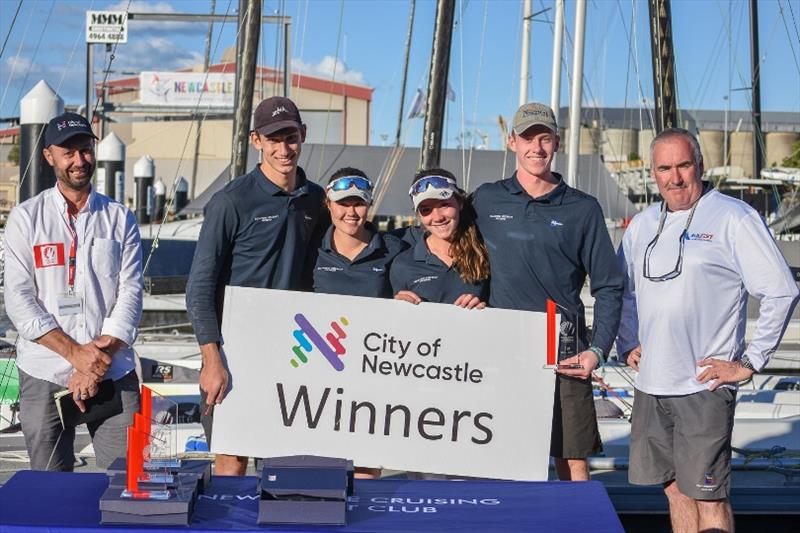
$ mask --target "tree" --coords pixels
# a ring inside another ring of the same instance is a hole
[[[792,150],[789,156],[788,156],[782,161],[781,166],[785,167],[796,168],[800,168],[800,141],[797,141],[792,144],[791,149]]]
[[[20,161],[20,148],[19,144],[14,144],[16,145],[12,145],[7,157],[8,161],[12,162],[13,164],[18,166]]]

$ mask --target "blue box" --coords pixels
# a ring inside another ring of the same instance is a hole
[[[275,462],[266,461],[261,473],[258,524],[310,524],[347,525],[346,514],[348,490],[348,462],[343,460],[332,467],[330,458],[322,458],[317,462],[313,456],[303,456],[299,466],[269,466]],[[288,464],[292,461],[279,461],[278,463]]]

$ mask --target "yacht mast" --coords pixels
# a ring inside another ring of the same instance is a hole
[[[580,132],[580,123],[582,90],[586,7],[586,0],[576,0],[575,37],[573,55],[573,69],[570,106],[569,147],[568,168],[566,178],[567,184],[572,187],[577,187]]]
[[[519,105],[521,106],[528,102],[528,92],[530,45],[532,14],[532,4],[531,0],[524,0],[523,17],[522,44],[522,52],[520,68]]]
[[[666,128],[679,127],[675,77],[674,56],[671,27],[671,15],[670,0],[648,0],[649,13],[651,24],[651,44],[654,91],[656,130],[656,134]]]
[[[760,65],[758,27],[758,12],[756,0],[750,0],[750,27],[751,57],[752,101],[752,115],[753,133],[752,137],[753,147],[753,174],[752,178],[756,179],[761,177],[761,170],[763,166],[761,115],[760,80]]]
[[[258,47],[261,25],[261,0],[239,0],[239,37],[237,41],[237,51],[235,93],[233,155],[230,179],[245,173],[246,169],[249,138]]]
[[[561,73],[562,51],[564,28],[564,0],[556,0],[556,6],[554,26],[554,34],[552,63],[551,80],[551,87],[550,106],[559,121]],[[553,158],[557,157],[556,153]]]
[[[420,169],[429,169],[439,166],[441,152],[442,136],[446,99],[452,32],[454,17],[455,0],[438,0],[437,5],[429,78],[428,92],[420,164]]]

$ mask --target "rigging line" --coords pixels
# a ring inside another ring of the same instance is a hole
[[[620,16],[620,20],[623,27],[623,32],[626,36],[628,43],[628,50],[626,66],[626,78],[624,98],[623,109],[623,127],[628,126],[628,103],[630,74],[632,55],[632,51],[630,33],[625,24],[624,13],[622,12],[621,1],[617,0],[616,3]]]
[[[115,56],[119,41],[115,41],[112,48],[107,67],[105,71],[103,79],[100,85],[101,88],[105,86],[110,72],[111,66],[116,56]],[[92,125],[95,115],[97,114],[97,110],[100,103],[100,99],[96,98],[95,104],[90,121],[89,121]],[[126,18],[131,6],[132,0],[128,0],[125,10]],[[93,60],[92,64],[87,67],[93,70]],[[96,92],[96,84],[92,89]]]
[[[21,7],[23,3],[23,0],[19,0],[17,7],[9,28],[3,43],[2,48],[0,48],[0,57],[1,59],[7,44],[13,29],[18,15],[20,11]]]
[[[47,16],[44,20],[44,26],[42,27],[42,31],[39,35],[39,38],[36,42],[36,48],[34,48],[30,64],[27,71],[24,78],[22,80],[22,84],[19,89],[19,93],[17,96],[17,103],[22,99],[22,93],[25,89],[25,86],[28,82],[28,77],[33,69],[36,59],[39,54],[39,49],[42,44],[42,40],[47,32],[47,26],[50,22],[50,18],[53,14],[53,10],[56,6],[56,0],[52,0],[54,1],[50,4],[50,8],[47,12]]]
[[[642,113],[642,109],[644,101],[644,90],[642,84],[641,74],[639,70],[638,39],[638,34],[637,30],[638,22],[638,11],[636,7],[636,0],[631,0],[631,5],[632,19],[631,24],[634,59],[633,64],[637,79],[639,119],[640,123],[640,132],[644,130],[644,125]],[[652,109],[645,107],[647,112],[650,125],[650,131],[655,134],[655,123]],[[644,178],[645,186],[645,190],[646,202],[650,203],[648,199],[647,178]]]
[[[798,62],[798,58],[794,48],[793,39],[791,34],[785,17],[783,13],[783,8],[781,0],[779,0],[779,13],[783,22],[787,35],[790,47],[797,71],[800,73],[800,62]],[[793,11],[791,7],[791,3],[789,0],[788,4],[791,11],[792,20],[795,25],[795,30],[797,34],[797,41],[800,42],[800,33],[797,32],[797,27],[796,23],[794,19],[794,15]]]
[[[472,125],[477,128],[477,112],[480,90],[481,77],[483,65],[485,38],[488,16],[488,0],[484,0],[484,14],[481,34],[478,70],[476,80],[475,98],[473,104]],[[474,148],[474,143],[471,143],[470,148],[465,180],[465,191],[469,192],[469,186],[471,174],[471,167]]]
[[[8,78],[2,97],[0,97],[0,109],[4,104],[12,79],[14,79],[19,62],[22,49],[27,37],[27,33],[34,18],[34,10],[31,10],[30,16],[29,16],[15,56],[12,62],[11,72]],[[33,61],[31,61],[28,67],[28,72],[33,65]],[[19,103],[19,96],[17,102],[13,109],[16,110]],[[24,89],[24,83],[20,86]]]
[[[644,129],[643,112],[642,110],[644,101],[643,99],[644,95],[642,85],[641,78],[638,67],[638,34],[637,30],[638,20],[638,12],[636,6],[636,0],[631,0],[631,33],[633,48],[633,60],[634,70],[636,74],[638,91],[637,96],[637,101],[640,137]],[[644,193],[645,205],[649,204],[649,193],[648,174],[644,162],[641,169],[642,183]],[[649,108],[644,108],[647,109],[650,125],[649,131],[655,134],[653,116]],[[645,154],[640,154],[640,157],[645,157]]]
[[[521,63],[521,55],[516,53],[512,68],[511,82],[509,84],[509,104],[507,108],[516,110],[515,99],[515,93],[518,93],[517,79],[520,71],[520,64],[516,62],[518,57]],[[524,7],[523,2],[519,2],[519,9],[517,19],[517,42],[520,42],[523,29]],[[507,149],[508,139],[506,134],[501,140],[501,145],[504,148],[501,169],[501,176],[506,177],[507,157]],[[513,113],[511,116],[513,121]]]
[[[258,78],[259,88],[259,99],[261,100],[265,99],[265,93],[264,89],[265,83],[266,71],[264,67],[266,63],[266,56],[265,43],[266,39],[260,37],[259,42],[259,59],[257,59],[256,68],[256,77]],[[263,36],[263,21],[258,35]],[[261,72],[259,75],[259,65],[261,65]],[[264,7],[262,4],[262,13],[264,13]],[[274,88],[273,93],[274,95]]]
[[[791,2],[787,0],[787,4],[789,7],[790,13],[795,30],[796,36],[797,36],[797,40],[800,41],[800,31],[798,31],[798,27],[797,23],[795,19],[794,13]],[[780,0],[779,1],[779,7],[783,6],[782,5],[782,1]]]
[[[333,98],[333,92],[337,69],[338,65],[343,23],[344,7],[344,0],[340,0],[340,9],[338,30],[333,70],[329,90],[329,97],[322,147],[319,162],[317,177],[319,180],[323,165],[325,150],[327,142],[327,135],[329,127],[331,110]]]
[[[282,48],[281,43],[286,40],[281,38],[283,33],[284,24],[275,24],[275,37],[274,58],[275,78],[276,82],[281,79],[280,75],[282,71],[285,72],[285,66],[282,61],[284,54],[279,54],[280,49]],[[284,14],[285,4],[284,0],[279,0],[277,12],[278,16],[283,17]],[[278,95],[278,83],[273,83],[273,96]],[[262,39],[262,45],[266,39]]]
[[[689,109],[700,109],[711,82],[714,77],[715,70],[719,65],[719,57],[724,48],[724,43],[725,29],[723,23],[720,27],[712,48],[713,52],[709,56],[701,77],[697,87],[697,92],[690,99]]]
[[[70,55],[66,65],[71,65],[79,41],[84,32],[82,27],[76,34],[76,35]],[[30,167],[34,160],[34,158],[30,158],[24,171],[20,173],[20,180],[18,186],[20,190],[28,174]],[[67,74],[68,69],[64,68],[60,79],[55,90],[56,94],[59,93]],[[42,128],[39,133],[35,142],[36,146],[38,144],[44,134],[46,128]],[[90,4],[89,11],[93,6],[94,0]]]
[[[308,13],[309,0],[306,0],[305,4],[305,8],[303,18],[303,25],[301,34],[300,39],[300,44],[299,65],[302,65],[304,54],[304,48],[306,28],[307,27]],[[299,88],[300,86],[302,75],[302,70],[298,68],[297,77],[297,83],[296,87]],[[297,49],[297,43],[295,43],[294,49]],[[299,3],[298,5],[298,11],[299,9]]]
[[[166,215],[171,209],[174,204],[177,185],[177,180],[190,138],[191,138],[192,128],[191,125],[186,136],[184,144],[174,176],[170,192],[164,210]],[[156,234],[153,241],[142,271],[143,275],[147,272],[152,257],[158,247],[160,236],[166,216],[164,216],[157,226]],[[225,12],[225,18],[219,29],[212,56],[216,56],[231,6],[233,0],[229,0]],[[205,121],[210,110],[210,106],[206,106],[201,119],[197,123],[198,131]],[[204,92],[199,93],[197,103],[194,110],[193,115],[198,116]],[[210,73],[210,69],[206,71],[203,84],[207,83],[208,78]],[[237,25],[237,30],[235,38],[238,39],[241,28]],[[226,67],[227,62],[223,64],[223,73]]]
[[[463,0],[459,0],[461,7],[458,22],[457,20],[459,35],[459,59],[460,105],[461,111],[460,115],[461,121],[461,134],[462,140],[461,144],[462,182],[463,184],[466,174],[466,147],[464,141],[466,131],[464,105],[465,96],[464,89],[464,75],[463,46],[464,42],[463,37],[463,17],[466,6],[464,4]]]

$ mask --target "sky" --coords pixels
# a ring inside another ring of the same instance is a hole
[[[292,18],[292,62],[294,71],[373,87],[371,144],[393,143],[400,104],[404,52],[410,0],[265,0],[263,14],[282,14]],[[136,12],[211,13],[211,0],[23,0],[5,0],[0,0],[0,117],[19,116],[19,99],[43,78],[70,104],[82,104],[85,90],[85,11],[90,10],[118,10]],[[522,22],[522,0],[457,0],[448,80],[456,99],[447,103],[444,146],[452,148],[486,139],[491,150],[502,147],[498,115],[510,122],[519,100]],[[749,2],[742,0],[672,0],[672,24],[680,109],[725,109],[727,96],[732,110],[750,110],[750,80]],[[588,0],[586,20],[583,105],[636,108],[652,98],[652,76],[646,0]],[[796,0],[759,0],[762,111],[800,111],[800,6]],[[146,70],[169,70],[202,64],[207,24],[129,22],[129,43],[117,46],[109,78]],[[550,102],[554,0],[533,0],[534,20],[532,24],[528,100]],[[433,0],[417,0],[405,103],[406,116],[416,89],[427,89],[436,4]],[[568,105],[572,63],[575,1],[566,0],[566,35],[562,63],[561,106]],[[273,66],[280,55],[275,25],[265,24],[263,28],[259,65]],[[216,24],[212,41],[212,62],[218,62],[224,50],[235,43],[235,24]],[[423,120],[403,118],[403,143],[419,147]],[[101,46],[95,46],[96,82],[110,59]],[[215,12],[234,14],[238,8],[238,0],[216,0]]]

